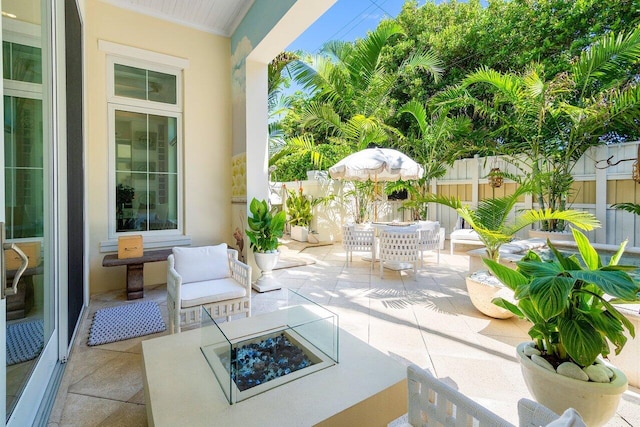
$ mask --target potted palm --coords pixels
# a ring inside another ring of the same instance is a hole
[[[500,259],[500,248],[505,244],[513,240],[513,236],[520,230],[539,221],[550,219],[563,220],[583,230],[591,230],[599,224],[596,218],[588,212],[573,210],[558,211],[530,209],[517,213],[514,222],[508,221],[510,215],[520,197],[530,191],[530,187],[526,184],[522,184],[512,194],[502,197],[481,200],[475,209],[463,204],[458,198],[451,198],[430,194],[420,199],[424,202],[436,202],[455,209],[459,216],[467,222],[477,233],[481,242],[485,245],[485,257],[497,263]],[[467,278],[466,282],[469,296],[474,306],[485,315],[496,318],[508,318],[513,316],[512,312],[491,303],[493,297],[509,292],[497,278],[482,272],[473,271]]]
[[[271,273],[278,261],[279,254],[278,248],[279,244],[278,238],[283,236],[286,215],[284,211],[275,212],[269,208],[266,200],[259,201],[254,197],[250,204],[250,209],[251,215],[248,219],[249,228],[246,233],[250,241],[250,246],[254,253],[254,257],[257,265],[263,273],[254,285],[254,289],[262,292],[280,287],[270,284]]]
[[[560,414],[571,406],[578,411],[588,426],[601,426],[614,415],[621,395],[627,388],[627,380],[624,373],[599,359],[608,355],[612,344],[617,355],[627,342],[625,329],[631,338],[635,336],[634,326],[612,303],[638,303],[640,287],[626,272],[637,267],[617,265],[627,241],[622,243],[607,265],[603,265],[601,259],[585,235],[574,228],[572,232],[580,255],[563,255],[549,242],[554,259],[550,261],[543,260],[537,253],[530,252],[518,263],[515,271],[489,259],[484,260],[492,273],[514,293],[516,303],[500,298],[494,300],[495,304],[532,323],[529,333],[534,342],[519,344],[517,351],[525,381],[532,395],[541,403]]]

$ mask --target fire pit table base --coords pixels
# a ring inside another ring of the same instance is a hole
[[[383,426],[407,412],[406,370],[403,365],[344,331],[340,330],[340,358],[339,363],[277,387],[243,401],[230,405],[200,349],[201,335],[199,330],[191,330],[179,334],[143,341],[142,348],[144,384],[148,422],[150,426],[201,425],[284,426],[315,425],[322,426],[352,425]],[[272,319],[282,315],[279,311],[225,323],[226,333],[231,329],[243,334],[252,329],[259,330]]]

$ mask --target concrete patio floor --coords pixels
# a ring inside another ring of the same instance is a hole
[[[530,397],[522,378],[515,354],[515,345],[528,339],[526,322],[517,319],[497,320],[482,315],[471,304],[466,292],[464,277],[467,272],[468,258],[462,251],[450,256],[447,249],[440,254],[440,263],[436,264],[435,256],[426,255],[424,267],[415,279],[412,271],[397,272],[385,269],[384,278],[380,278],[377,263],[372,273],[369,263],[356,256],[348,268],[345,264],[345,254],[340,244],[308,247],[295,243],[282,246],[285,262],[300,259],[314,264],[277,270],[273,273],[284,289],[260,294],[253,292],[253,315],[274,310],[285,302],[288,287],[338,313],[340,327],[404,364],[414,363],[429,370],[441,379],[512,423],[517,424],[517,401],[522,397]],[[49,420],[49,426],[146,426],[146,416],[141,365],[141,341],[166,334],[162,333],[94,347],[87,347],[88,332],[95,310],[126,303],[125,293],[121,291],[92,296],[89,308],[85,314]],[[640,390],[631,388],[623,397],[616,416],[606,426],[640,426]],[[145,300],[157,301],[167,321],[165,285],[145,289]]]

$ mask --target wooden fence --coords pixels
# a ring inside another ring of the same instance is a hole
[[[570,204],[571,208],[591,212],[600,220],[601,227],[587,234],[593,243],[617,245],[625,239],[629,239],[628,247],[640,247],[640,217],[626,212],[611,208],[611,204],[625,202],[640,203],[640,185],[631,179],[633,162],[637,160],[639,141],[590,149],[577,163],[573,170],[574,183]],[[431,183],[431,191],[445,196],[458,196],[464,202],[473,206],[480,200],[491,197],[499,197],[514,191],[516,184],[506,180],[500,188],[494,189],[489,186],[488,175],[492,168],[497,167],[516,176],[519,171],[505,159],[476,157],[457,161],[444,177]],[[302,185],[306,194],[315,195],[335,194],[338,199],[325,207],[316,209],[316,217],[313,225],[323,240],[339,240],[340,224],[353,220],[353,214],[345,203],[339,203],[349,184],[324,179],[320,176],[298,183],[285,183],[289,189]],[[454,210],[434,203],[429,208],[429,219],[438,221],[445,227],[447,237],[454,227],[458,218]],[[410,219],[400,209],[402,201],[386,201],[377,208],[378,220],[385,221]],[[525,209],[537,206],[530,196],[524,196],[515,209]],[[517,237],[527,238],[527,230],[522,230]],[[611,166],[607,167],[607,158]]]

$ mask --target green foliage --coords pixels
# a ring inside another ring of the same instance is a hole
[[[636,215],[640,215],[640,204],[630,203],[616,203],[618,204],[614,204],[610,207],[632,213]]]
[[[321,160],[319,165],[314,165],[311,152],[306,150],[292,151],[288,155],[278,156],[274,163],[277,167],[275,177],[278,181],[287,182],[307,179],[307,171],[316,169],[325,170],[337,162],[351,153],[351,149],[347,146],[340,144],[320,144],[313,147],[313,150],[318,153]]]
[[[532,209],[517,213],[514,222],[508,222],[509,214],[514,208],[519,198],[530,191],[529,185],[521,185],[513,194],[498,198],[486,199],[480,201],[476,209],[463,205],[459,198],[451,198],[430,194],[418,200],[423,203],[436,202],[455,209],[459,216],[463,219],[477,232],[480,239],[485,245],[488,258],[497,262],[499,258],[499,250],[502,245],[512,240],[515,233],[530,225],[543,220],[562,220],[584,230],[591,230],[600,224],[592,214],[587,212],[574,210],[557,211],[549,210],[536,210]]]
[[[613,344],[617,355],[628,341],[624,333],[626,329],[631,337],[635,336],[634,325],[611,304],[614,303],[638,303],[640,287],[626,272],[636,268],[617,264],[627,242],[621,243],[618,252],[605,267],[599,256],[584,234],[574,229],[573,234],[578,246],[580,258],[575,255],[564,256],[549,241],[548,244],[554,255],[553,261],[544,261],[532,251],[519,262],[515,271],[492,260],[484,260],[494,275],[515,293],[517,305],[500,298],[493,299],[495,304],[534,324],[528,332],[538,349],[562,362],[570,360],[583,367],[593,364],[599,355],[606,357],[610,352],[609,343]]]
[[[250,246],[254,251],[262,253],[276,251],[279,245],[278,238],[282,237],[286,220],[286,215],[284,211],[275,212],[274,210],[270,210],[266,200],[259,201],[254,197],[250,204],[250,211],[252,216],[248,217],[248,222],[249,228],[246,233],[250,241]]]

